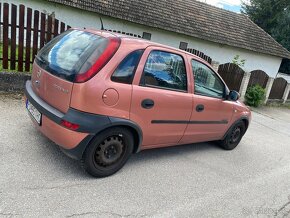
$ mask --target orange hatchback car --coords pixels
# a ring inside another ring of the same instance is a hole
[[[36,127],[46,136],[58,145],[68,156],[80,160],[85,170],[90,174],[97,177],[103,177],[111,175],[118,171],[125,163],[131,154],[146,149],[209,141],[217,141],[224,149],[231,150],[237,146],[248,128],[251,117],[251,112],[243,103],[238,100],[239,94],[234,91],[230,91],[219,75],[212,69],[210,65],[200,58],[184,51],[148,41],[103,31],[91,30],[71,29],[53,39],[42,48],[35,59],[31,81],[27,81],[25,90],[26,98],[26,107]]]

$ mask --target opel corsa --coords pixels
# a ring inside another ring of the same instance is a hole
[[[227,150],[233,149],[239,144],[249,125],[251,118],[250,110],[238,100],[239,96],[237,92],[229,90],[224,82],[208,63],[196,56],[181,50],[148,41],[103,31],[91,30],[71,29],[53,39],[42,48],[35,59],[31,81],[27,81],[25,90],[26,98],[26,107],[36,127],[47,137],[57,144],[70,157],[80,160],[85,170],[90,174],[96,177],[103,177],[111,175],[118,171],[126,162],[131,154],[147,149],[201,142],[210,141],[217,141],[221,147]]]

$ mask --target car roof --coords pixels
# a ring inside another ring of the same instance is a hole
[[[169,46],[159,43],[154,42],[141,38],[134,37],[119,33],[107,31],[105,30],[100,30],[91,28],[87,29],[73,28],[74,29],[85,31],[87,31],[95,34],[100,35],[107,38],[110,37],[117,37],[125,40],[134,41],[141,43],[147,47],[150,46],[155,46],[168,49],[173,50],[184,53],[205,64],[211,67],[211,65],[206,61],[200,57],[186,51]]]

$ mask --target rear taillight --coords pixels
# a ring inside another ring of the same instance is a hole
[[[77,124],[75,124],[65,120],[62,120],[61,123],[62,126],[67,128],[68,129],[73,130],[77,130],[80,126]]]
[[[80,83],[84,82],[88,80],[98,73],[108,62],[113,56],[115,54],[119,47],[121,42],[120,38],[109,38],[109,42],[107,47],[94,64],[87,72],[80,74],[76,75],[75,81],[76,83]]]

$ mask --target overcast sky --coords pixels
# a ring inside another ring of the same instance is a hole
[[[201,0],[199,1],[205,2],[212,5],[232,11],[240,13],[238,12],[240,12],[241,4],[241,0]]]

